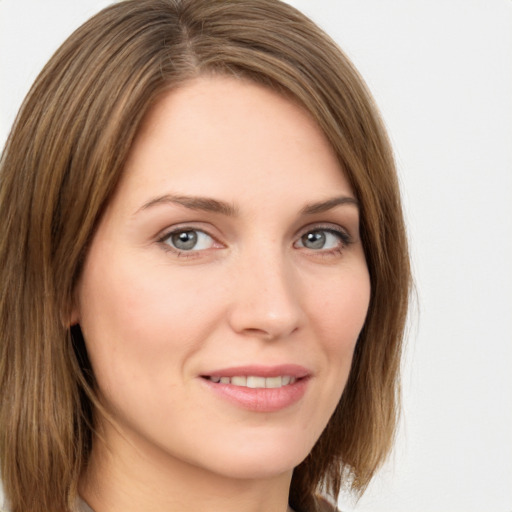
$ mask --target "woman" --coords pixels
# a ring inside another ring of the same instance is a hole
[[[409,283],[407,248],[394,165],[385,132],[363,82],[345,56],[313,23],[288,5],[272,0],[213,2],[206,0],[128,0],[106,9],[79,28],[55,54],[36,81],[21,110],[2,156],[0,189],[2,300],[0,451],[4,489],[10,512],[60,510],[223,510],[314,511],[329,507],[319,494],[335,499],[343,484],[361,494],[390,449],[397,415],[397,381]]]

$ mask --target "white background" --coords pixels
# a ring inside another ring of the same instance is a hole
[[[383,113],[396,151],[408,224],[418,301],[412,314],[404,372],[404,409],[402,426],[394,454],[358,505],[341,496],[340,505],[345,512],[512,512],[512,0],[295,0],[290,2],[312,17],[336,39],[365,77]],[[70,32],[108,2],[97,0],[0,0],[0,144],[4,142],[19,104],[42,65]]]

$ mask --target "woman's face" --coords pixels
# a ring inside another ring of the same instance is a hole
[[[128,460],[136,453],[154,463],[200,469],[223,476],[257,478],[289,472],[306,457],[326,425],[339,400],[348,377],[356,341],[365,319],[370,295],[369,275],[359,235],[359,211],[351,188],[324,135],[306,113],[294,103],[261,86],[232,78],[204,77],[166,95],[150,112],[129,156],[123,178],[96,231],[78,286],[74,320],[80,324],[102,398],[118,426],[104,425],[114,456]]]

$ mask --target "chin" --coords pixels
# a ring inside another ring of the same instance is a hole
[[[225,446],[221,453],[207,453],[207,463],[215,473],[219,473],[231,478],[246,479],[266,479],[289,473],[305,459],[311,450],[314,443],[290,432],[287,439],[271,440],[256,439],[248,435],[243,443],[230,443],[218,446]]]

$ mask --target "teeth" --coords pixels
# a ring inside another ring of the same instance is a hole
[[[235,376],[231,378],[231,384],[238,386],[242,386],[255,387],[250,385],[248,381],[251,377],[248,378],[244,376]]]
[[[252,388],[265,388],[266,386],[266,380],[264,377],[248,376],[247,379],[247,387]],[[232,383],[236,384],[236,383],[235,381],[234,383],[232,378]]]
[[[277,376],[279,377],[267,377],[265,380],[265,387],[268,388],[278,388],[282,386],[283,384],[283,377]]]
[[[255,389],[264,388],[278,388],[295,383],[297,379],[296,377],[286,376],[267,377],[267,378],[259,376],[241,376],[225,377],[211,376],[207,378],[215,383],[228,384]]]

